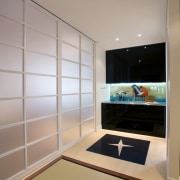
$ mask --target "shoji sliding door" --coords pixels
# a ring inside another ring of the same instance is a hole
[[[52,153],[58,150],[58,126],[57,85],[57,21],[51,17],[45,14],[34,7],[28,4],[26,7],[25,19],[26,17],[25,28],[26,36],[25,45],[24,68],[25,72],[24,76],[25,100],[25,111],[26,133],[27,155],[27,167],[37,162]]]
[[[93,94],[94,90],[93,81],[94,68],[93,57],[93,45],[92,41],[82,36],[81,34],[62,22],[59,25],[59,37],[62,41],[61,45],[59,46],[61,54],[62,59],[61,60],[61,72],[62,78],[61,82],[62,94],[61,98],[62,98],[62,144],[64,146],[77,140],[82,137],[86,135],[94,129],[94,98]]]
[[[93,43],[88,39],[82,36],[81,39],[81,83],[81,123],[82,121],[81,128],[82,126],[81,130],[82,136],[86,135],[87,133],[92,131],[93,130],[95,125],[94,124],[94,60],[93,62],[94,57],[93,54],[94,50]]]
[[[29,0],[0,0],[0,84],[0,179],[18,179],[40,165],[46,162],[77,142],[95,130],[94,126],[95,122],[94,111],[94,58],[93,41],[59,19],[38,6]]]
[[[11,0],[1,0],[0,3],[0,179],[4,180],[25,169],[26,168],[25,161],[25,141],[24,108],[24,102],[23,79],[24,75],[23,71],[24,51],[24,24],[23,20],[24,14],[24,4],[22,0],[15,0],[13,4]]]
[[[61,95],[62,117],[62,146],[64,146],[80,138],[81,137],[80,130],[80,48],[79,50],[80,44],[79,37],[80,37],[79,33],[73,30],[73,29],[62,22],[59,22],[59,38],[61,38],[59,49],[59,52],[61,52],[61,91],[62,97]]]

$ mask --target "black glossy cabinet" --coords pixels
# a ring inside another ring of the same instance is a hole
[[[166,106],[142,105],[120,104],[102,103],[102,128],[105,129],[120,131],[124,132],[128,132],[147,135],[159,137],[165,137],[166,121]]]
[[[122,83],[135,82],[165,82],[166,80],[166,50],[165,43],[161,43],[157,44],[154,44],[150,45],[133,47],[106,51],[106,83],[119,83],[124,82]]]

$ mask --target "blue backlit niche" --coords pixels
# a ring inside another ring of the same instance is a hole
[[[148,92],[148,96],[153,96],[155,101],[160,102],[166,102],[166,83],[164,82],[160,82],[162,83],[124,83],[114,84],[110,84],[110,99],[111,101],[115,101],[119,100],[119,96],[118,94],[122,92],[126,92],[124,93],[122,93],[122,100],[125,101],[131,101],[133,98],[133,90],[132,85],[136,84],[138,87],[142,86],[146,88]],[[135,98],[135,99],[140,101],[145,99],[144,98],[140,96]]]

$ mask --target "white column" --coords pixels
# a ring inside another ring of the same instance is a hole
[[[180,68],[180,60],[179,62],[180,54],[180,1],[178,0],[169,0],[168,3],[168,57],[168,74],[167,79],[169,90],[170,90],[168,96],[168,138],[168,170],[167,174],[169,179],[179,180],[179,172],[180,168],[179,166],[179,162],[180,156],[179,158],[180,138],[180,115],[179,106],[180,98],[179,94],[180,90],[180,83],[178,79],[180,75],[179,66]]]

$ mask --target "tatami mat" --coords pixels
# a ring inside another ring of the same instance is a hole
[[[47,170],[43,172],[39,175],[32,179],[35,180],[74,180],[72,179],[79,180],[102,180],[100,179],[107,180],[122,180],[122,179],[97,171],[94,170],[68,161],[61,159],[63,160],[61,160],[52,166],[47,169]]]

